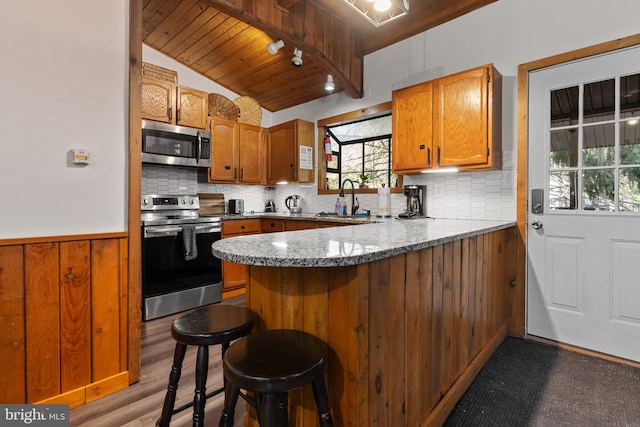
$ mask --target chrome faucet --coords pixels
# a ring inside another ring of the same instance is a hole
[[[344,186],[346,182],[350,183],[352,188],[351,193],[352,202],[351,207],[351,216],[355,216],[356,212],[359,208],[359,204],[357,205],[356,206],[355,192],[355,187],[353,181],[347,178],[342,182],[341,189],[339,195],[340,197],[344,197]]]

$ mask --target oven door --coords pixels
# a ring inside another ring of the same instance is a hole
[[[182,225],[143,226],[142,255],[142,277],[143,319],[147,320],[221,301],[221,261],[211,254],[211,244],[221,238],[220,223],[217,224],[199,224],[194,226],[197,255],[193,260],[185,247]]]

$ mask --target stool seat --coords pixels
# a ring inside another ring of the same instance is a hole
[[[176,341],[187,345],[214,345],[230,342],[249,334],[254,325],[253,316],[251,311],[241,306],[213,304],[197,308],[174,320],[172,324],[171,334]]]
[[[193,406],[193,426],[198,427],[204,425],[204,408],[206,399],[224,391],[224,386],[206,395],[206,383],[208,370],[209,346],[218,344],[222,346],[221,352],[223,357],[232,341],[247,335],[251,332],[254,324],[253,313],[246,308],[233,305],[213,304],[197,308],[179,317],[172,322],[171,333],[176,342],[173,363],[169,377],[169,381],[161,415],[155,425],[162,427],[169,426],[172,416],[183,410]],[[193,403],[174,409],[177,390],[186,351],[188,345],[198,346],[196,365],[196,384]]]
[[[267,330],[249,336],[233,344],[225,354],[224,361],[224,372],[227,379],[241,388],[260,393],[277,393],[300,387],[311,382],[318,375],[322,372],[326,354],[326,344],[311,334],[296,330]]]
[[[233,425],[234,409],[240,389],[253,392],[256,397],[253,403],[257,411],[258,421],[262,427],[288,426],[287,394],[289,390],[311,384],[318,412],[321,427],[332,427],[333,423],[328,404],[328,399],[324,377],[324,367],[327,355],[327,346],[323,341],[308,333],[297,330],[276,329],[256,332],[233,343],[223,357],[224,375],[227,381],[225,392],[225,404],[219,426],[228,427]]]

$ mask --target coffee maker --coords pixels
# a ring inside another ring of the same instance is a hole
[[[403,185],[403,193],[406,197],[406,210],[399,214],[399,218],[411,219],[418,218],[424,218],[426,212],[425,205],[426,185]]]
[[[265,187],[264,192],[264,197],[263,202],[264,200],[265,206],[264,211],[267,212],[276,212],[276,208],[274,196],[275,192],[275,188],[273,187]]]

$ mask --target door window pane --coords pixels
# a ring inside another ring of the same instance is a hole
[[[548,203],[550,211],[573,210],[585,213],[593,212],[640,213],[640,73],[626,76],[618,76],[603,80],[555,90],[551,94],[551,122],[549,128],[549,178]]]
[[[578,124],[579,111],[578,107],[579,101],[579,90],[578,86],[573,86],[575,87],[564,88],[551,91],[551,103],[550,107],[551,111],[551,121],[550,126],[551,128],[568,126]]]
[[[607,80],[590,83],[584,85],[583,103],[584,104],[583,119],[583,123],[589,123],[613,120],[615,113],[615,79],[609,79]]]
[[[619,203],[621,211],[634,212],[640,212],[640,168],[625,168],[620,170],[619,183],[620,188],[619,195]]]
[[[563,129],[561,130],[553,130],[550,134],[550,165],[551,169],[557,169],[567,167],[576,167],[578,164],[578,134],[577,129]]]
[[[640,125],[636,120],[632,120],[620,124],[620,163],[624,165],[640,164]]]
[[[583,210],[611,211],[615,211],[615,182],[613,169],[595,169],[593,170],[585,170],[582,175],[583,185],[582,196],[583,206]]]
[[[549,210],[572,210],[576,209],[577,203],[576,197],[577,179],[577,173],[574,171],[569,171],[565,172],[554,172],[549,175]]]
[[[621,105],[620,118],[636,117],[640,117],[640,74],[633,74],[635,75],[625,76],[620,78],[620,101]]]
[[[582,152],[583,158],[583,166],[587,167],[598,166],[609,166],[615,164],[615,125],[612,123],[609,124],[589,126],[583,128],[583,148]]]

